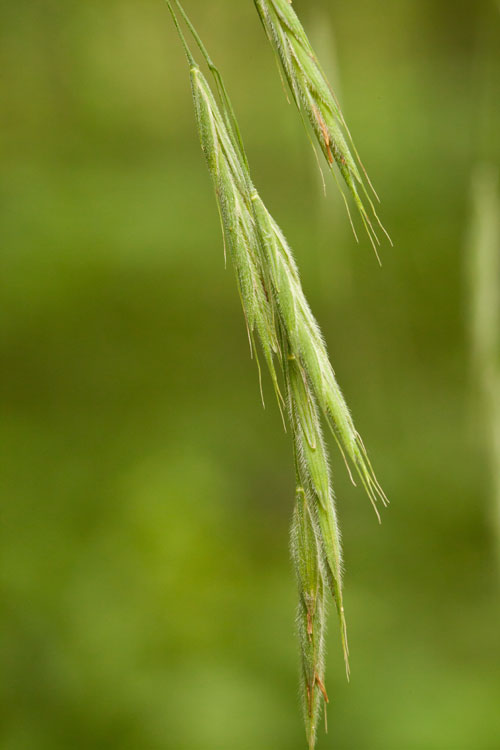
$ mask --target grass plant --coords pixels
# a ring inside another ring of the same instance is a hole
[[[309,749],[314,747],[321,704],[328,702],[325,684],[325,646],[327,591],[334,597],[346,667],[349,674],[347,636],[342,594],[342,569],[341,546],[327,452],[321,421],[322,415],[331,429],[346,462],[359,477],[375,508],[378,500],[386,502],[335,377],[320,330],[303,292],[297,267],[285,237],[267,209],[253,184],[239,128],[221,76],[178,0],[166,0],[184,47],[189,65],[192,93],[201,145],[214,186],[220,216],[225,249],[234,267],[252,353],[259,364],[258,341],[271,375],[279,406],[293,438],[296,488],[291,537],[291,550],[299,588],[298,623],[301,656],[302,698]],[[182,16],[214,77],[217,91],[216,97],[195,59],[180,27],[177,12]]]

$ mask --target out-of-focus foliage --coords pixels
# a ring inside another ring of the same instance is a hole
[[[299,750],[303,745],[293,625],[295,589],[288,553],[288,532],[294,497],[290,447],[266,381],[268,409],[263,412],[231,270],[224,271],[217,212],[196,136],[185,66],[165,5],[159,0],[17,1],[0,3],[0,269],[1,319],[0,736],[0,750],[254,750]],[[332,631],[327,678],[330,732],[317,746],[342,750],[494,750],[500,737],[499,596],[483,434],[468,370],[466,285],[463,278],[471,173],[478,159],[498,162],[499,100],[493,95],[500,64],[500,14],[494,1],[390,0],[381,6],[371,0],[319,2],[334,32],[344,113],[383,203],[383,217],[397,246],[385,249],[381,271],[367,241],[356,246],[332,182],[325,200],[317,193],[317,168],[298,121],[284,100],[272,56],[251,2],[186,0],[186,5],[223,72],[236,109],[259,190],[290,238],[303,272],[304,287],[327,338],[336,372],[392,504],[380,527],[362,491],[351,488],[339,459],[333,466],[344,536],[346,609],[350,634],[352,682],[346,685],[340,650]],[[312,3],[297,0],[295,6],[307,25]],[[331,205],[330,223],[319,200]]]

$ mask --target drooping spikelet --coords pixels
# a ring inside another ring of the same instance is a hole
[[[315,517],[314,502],[299,483],[296,490],[296,504],[294,510],[291,531],[291,551],[296,573],[299,592],[299,600],[297,610],[297,628],[299,637],[301,666],[301,688],[303,696],[303,708],[307,737],[310,749],[314,749],[321,702],[329,703],[324,683],[325,677],[325,647],[327,604],[327,581],[321,551],[320,532]]]
[[[372,200],[369,194],[368,187],[378,199],[360,160],[337,100],[323,72],[301,23],[291,5],[291,0],[254,0],[255,4],[268,38],[279,61],[280,66],[298,109],[309,123],[330,168],[337,167],[351,194],[373,246],[380,243],[373,222],[388,236],[379,220]],[[370,211],[365,206],[366,201]]]
[[[252,196],[262,244],[266,254],[266,260],[273,286],[273,291],[281,322],[285,328],[290,349],[306,377],[308,397],[313,394],[333,433],[344,456],[352,464],[368,494],[376,511],[377,497],[386,503],[386,498],[377,481],[368,459],[361,438],[356,430],[350,413],[335,376],[320,329],[311,311],[304,294],[292,253],[282,232],[254,189]]]
[[[252,349],[257,354],[255,342],[259,339],[281,408],[286,407],[294,448],[296,480],[296,502],[291,537],[291,548],[299,589],[298,626],[301,650],[303,703],[309,747],[314,748],[321,699],[327,701],[324,679],[324,641],[326,629],[326,590],[330,590],[336,606],[347,672],[348,652],[342,593],[341,547],[326,447],[321,426],[320,413],[326,418],[344,455],[356,469],[374,504],[377,496],[384,499],[336,380],[320,331],[303,293],[297,267],[283,234],[269,213],[252,183],[244,150],[231,105],[220,76],[179,2],[175,1],[215,77],[220,100],[219,106],[206,79],[196,63],[182,35],[171,2],[166,0],[188,56],[196,118],[201,144],[214,185],[225,245],[234,267]]]

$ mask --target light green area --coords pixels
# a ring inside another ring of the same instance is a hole
[[[295,589],[287,543],[295,492],[290,441],[283,431],[269,379],[264,379],[267,409],[263,410],[231,268],[225,272],[216,205],[196,134],[184,60],[164,3],[158,0],[0,2],[0,299],[1,414],[0,427],[0,750],[299,750],[304,747],[294,627]],[[294,248],[308,298],[324,332],[338,379],[391,504],[380,527],[362,490],[352,488],[332,445],[334,475],[345,557],[345,603],[350,639],[352,683],[347,684],[334,624],[328,637],[329,736],[319,732],[319,750],[496,750],[500,734],[499,601],[486,455],[469,368],[464,271],[471,173],[478,158],[498,163],[499,101],[487,93],[499,72],[499,16],[496,2],[390,1],[322,2],[335,34],[344,115],[382,202],[381,215],[396,245],[383,249],[381,271],[366,239],[356,246],[333,181],[327,182],[332,222],[319,221],[316,164],[295,111],[286,104],[273,58],[252,2],[186,0],[186,6],[221,69],[237,113],[257,187]],[[307,23],[309,2],[295,0],[296,10]]]

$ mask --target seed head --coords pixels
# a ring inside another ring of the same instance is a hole
[[[284,235],[265,206],[252,182],[246,157],[232,107],[221,77],[177,0],[176,5],[185,19],[215,78],[220,100],[220,106],[182,36],[171,3],[167,0],[188,56],[197,124],[201,144],[213,182],[220,216],[225,249],[232,259],[252,350],[258,360],[256,342],[257,338],[269,369],[280,407],[285,407],[293,440],[296,482],[296,499],[291,532],[291,548],[299,592],[297,616],[301,655],[302,693],[306,728],[310,750],[314,748],[321,701],[328,702],[324,681],[324,647],[326,627],[326,599],[328,589],[335,600],[346,667],[348,674],[348,650],[342,594],[342,570],[341,545],[327,451],[321,423],[321,414],[330,426],[345,458],[357,472],[371,499],[384,498],[335,377],[320,330],[302,290],[298,269]],[[292,15],[285,27],[304,43],[305,36]]]

